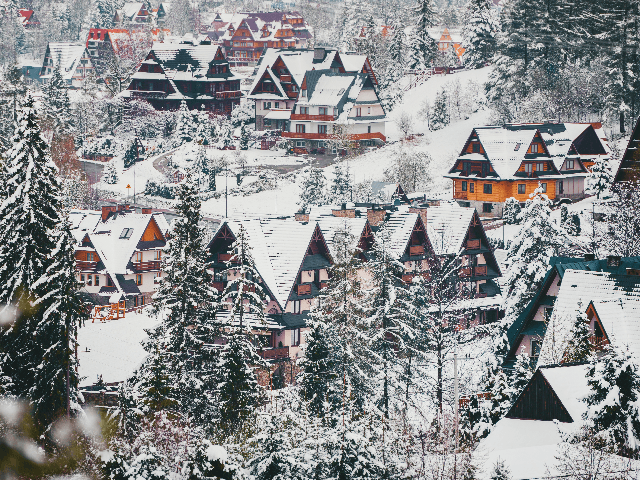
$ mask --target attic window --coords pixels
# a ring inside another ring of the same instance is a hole
[[[128,239],[132,236],[133,230],[133,228],[124,228],[119,238],[122,239]]]
[[[521,143],[517,143],[514,149],[514,151],[518,151],[521,145]]]
[[[341,88],[338,93],[338,95],[342,95],[345,91],[345,89],[343,88]]]

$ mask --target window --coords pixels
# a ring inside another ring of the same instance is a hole
[[[161,260],[161,250],[156,250],[155,253],[154,259],[157,260]]]
[[[371,133],[371,126],[368,126],[367,129],[367,133]]]
[[[491,203],[483,203],[483,211],[484,213],[488,213],[492,212],[493,208],[493,204]]]
[[[87,252],[87,261],[92,262],[94,261],[94,253],[92,252]]]
[[[93,276],[91,275],[87,275],[87,284],[88,286],[92,286],[93,280]]]
[[[263,109],[266,110],[270,110],[271,108],[271,102],[263,102]]]
[[[461,191],[462,190],[464,192],[468,191],[467,190],[467,181],[462,181]]]
[[[528,174],[532,173],[533,169],[533,164],[529,163],[526,163],[525,166],[525,172],[530,173]]]
[[[136,277],[136,285],[142,285],[142,274],[137,274]]]
[[[100,286],[100,279],[99,275],[95,275],[95,279],[94,284],[96,286]]]
[[[566,170],[573,170],[574,168],[574,160],[570,159],[567,159],[566,162]]]
[[[319,107],[319,115],[327,115],[327,111],[328,111],[327,107]]]
[[[368,107],[368,109],[367,114],[370,115],[371,113],[371,107]]]
[[[302,97],[306,97],[307,95],[307,91],[306,89],[302,89],[301,91],[301,95]]]
[[[544,163],[537,163],[536,166],[536,171],[539,172],[543,172],[544,170]]]
[[[532,143],[531,146],[531,153],[538,153],[538,144],[536,143]]]
[[[327,132],[327,125],[318,125],[318,133],[321,134],[326,134]]]
[[[549,322],[550,319],[553,312],[553,308],[551,307],[545,307],[543,310],[543,318],[545,322]]]
[[[133,230],[132,228],[124,228],[119,238],[122,239],[128,239],[132,236]]]
[[[492,194],[492,184],[484,184],[483,187],[483,192],[486,194]]]
[[[541,346],[541,342],[538,340],[531,340],[531,357],[538,357],[540,352]]]
[[[300,114],[308,114],[309,112],[309,108],[307,107],[300,107]]]
[[[279,102],[274,102],[274,108],[277,109],[279,108]]]
[[[325,148],[325,142],[323,141],[318,141],[317,143],[317,147],[320,148]]]
[[[300,328],[291,330],[291,346],[299,346],[300,344]]]
[[[563,185],[563,181],[558,181],[557,184],[556,193],[559,194],[563,194],[564,192]]]
[[[113,287],[113,283],[111,278],[108,274],[106,277],[106,282],[108,287]]]
[[[474,183],[470,183],[469,186],[469,191],[470,193],[474,193]]]
[[[142,262],[142,252],[135,252],[135,262]]]
[[[304,140],[299,140],[297,141],[296,142],[296,147],[303,148],[304,148],[306,144]]]
[[[356,108],[356,117],[361,117],[361,108],[357,107],[359,108]]]
[[[80,283],[83,283],[84,285],[85,281],[85,276],[86,275],[82,274],[80,276]]]
[[[296,127],[296,133],[305,133],[305,125],[303,124],[297,124]]]
[[[542,191],[544,193],[548,192],[547,191],[547,183],[541,183]]]
[[[526,185],[524,184],[518,184],[518,194],[525,194],[526,192]]]
[[[473,142],[472,145],[472,152],[475,153],[480,153],[480,146],[479,142]]]
[[[293,303],[293,313],[295,314],[299,314],[300,312],[300,300],[295,300]]]
[[[337,116],[338,114],[338,110],[337,108],[333,108],[333,116]]]

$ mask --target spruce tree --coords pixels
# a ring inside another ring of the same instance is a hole
[[[325,191],[326,179],[322,170],[318,168],[311,167],[306,173],[302,180],[300,198],[298,204],[301,210],[305,210],[312,205],[324,205],[326,198]]]
[[[57,173],[39,128],[33,98],[28,96],[25,105],[19,110],[16,132],[12,140],[12,146],[7,153],[6,197],[0,206],[0,304],[4,304],[5,314],[12,306],[20,306],[21,312],[14,325],[5,330],[0,338],[0,350],[4,372],[12,379],[14,395],[29,399],[29,393],[35,382],[35,368],[42,360],[48,340],[37,337],[37,329],[44,305],[34,305],[35,301],[46,296],[49,285],[42,279],[47,277],[47,272],[53,261],[53,253],[56,249],[55,233],[60,222],[61,199]]]
[[[430,120],[430,130],[439,130],[449,125],[450,121],[449,107],[448,102],[449,102],[447,90],[443,87],[436,96],[433,109]]]
[[[478,68],[483,66],[492,59],[495,49],[496,40],[495,38],[498,28],[491,5],[490,0],[470,0],[466,7],[468,11],[469,17],[463,28],[463,41],[462,45],[465,49],[465,66],[473,68]]]
[[[192,114],[189,110],[184,99],[180,105],[177,115],[176,136],[176,144],[180,145],[187,142],[191,142],[195,137],[197,127],[194,123]]]
[[[629,351],[618,346],[610,346],[605,351],[605,356],[601,360],[593,358],[587,373],[587,379],[590,390],[590,394],[584,399],[588,407],[585,417],[591,428],[603,433],[609,444],[619,454],[626,456],[636,455],[640,449],[640,414],[638,403],[640,396],[640,378],[637,366]]]
[[[593,350],[591,340],[590,322],[586,314],[586,306],[585,308],[580,300],[575,313],[575,319],[569,334],[569,340],[564,355],[564,362],[571,363],[577,363],[589,361]]]
[[[589,189],[591,193],[595,193],[597,199],[599,199],[602,194],[610,189],[612,185],[614,177],[611,168],[609,160],[603,157],[599,157],[591,169],[591,174],[588,180]]]
[[[76,280],[75,257],[76,242],[71,232],[69,221],[65,218],[58,226],[54,234],[57,244],[51,255],[51,264],[35,289],[46,293],[35,301],[35,306],[39,309],[38,322],[35,332],[35,340],[43,353],[39,366],[34,364],[35,382],[28,393],[34,408],[34,416],[41,428],[46,428],[61,416],[76,414],[80,411],[78,385],[77,360],[75,356],[77,329],[88,317],[87,310],[79,294],[80,286]]]
[[[244,121],[241,123],[240,132],[240,145],[239,143],[240,150],[247,150],[248,148],[249,143],[250,139],[250,134],[249,129],[246,123]]]
[[[339,164],[334,165],[333,177],[329,191],[330,201],[337,204],[349,201],[350,187],[351,189],[348,169]]]
[[[44,102],[44,116],[46,124],[53,132],[55,136],[58,136],[69,133],[73,125],[71,107],[68,91],[68,87],[63,78],[60,70],[61,66],[59,61],[53,72],[49,82],[45,85],[43,98]]]
[[[529,382],[534,373],[532,369],[530,357],[523,351],[517,355],[514,367],[510,377],[510,385],[512,392],[512,397],[514,401],[517,397],[524,389]]]
[[[129,168],[134,165],[138,159],[139,152],[138,151],[137,139],[134,139],[126,151],[124,157],[124,168]]]
[[[432,0],[418,0],[413,10],[415,15],[414,32],[411,41],[412,56],[410,68],[419,69],[429,68],[437,53],[437,45],[435,40],[428,34],[428,29],[436,24],[436,12]]]
[[[506,224],[512,225],[520,223],[520,217],[521,209],[519,201],[513,197],[510,197],[506,199],[503,209],[503,222]]]
[[[118,177],[117,170],[114,163],[110,162],[104,169],[103,177],[103,181],[108,184],[115,185],[118,181]]]

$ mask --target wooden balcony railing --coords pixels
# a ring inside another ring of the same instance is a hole
[[[255,285],[249,285],[245,284],[244,286],[243,284],[243,292],[255,292]]]
[[[319,281],[318,288],[321,290],[327,287],[328,286],[328,282],[324,281],[321,281],[320,283]]]
[[[480,249],[481,243],[480,239],[477,239],[473,240],[468,240],[467,243],[467,247],[465,247],[469,250],[475,250]]]
[[[474,275],[477,276],[486,276],[487,274],[487,266],[485,265],[483,266],[476,266],[474,269]]]
[[[215,95],[216,99],[231,99],[240,98],[241,96],[241,91],[237,90],[239,91],[228,91],[216,92]]]
[[[291,83],[292,81],[292,77],[293,76],[284,74],[280,76],[280,81],[283,83]]]
[[[403,282],[408,283],[413,283],[414,279],[417,277],[422,277],[425,281],[429,281],[431,277],[429,273],[427,272],[423,272],[419,273],[403,274],[402,277]]]
[[[594,350],[599,351],[603,349],[609,342],[607,341],[606,337],[603,337],[593,335],[589,337],[589,340]]]
[[[261,357],[266,360],[274,360],[285,359],[289,358],[289,347],[274,348],[266,349],[258,352]]]
[[[471,267],[463,267],[459,269],[459,275],[461,278],[470,277],[472,272]]]
[[[468,200],[467,199],[467,192],[459,192],[455,191],[453,197],[454,195],[454,199]]]
[[[220,263],[227,262],[231,260],[232,254],[224,253],[218,253],[218,262]]]
[[[282,136],[288,138],[319,140],[328,139],[332,139],[336,137],[333,134],[311,133],[287,132],[282,132]],[[347,136],[353,141],[376,139],[379,139],[385,142],[387,141],[385,135],[379,132],[371,132],[373,133],[350,134]]]
[[[290,91],[288,91],[287,94],[288,98],[297,99],[298,97],[298,92]]]
[[[310,295],[311,293],[311,285],[309,284],[298,284],[297,287],[297,294],[300,295]]]
[[[222,282],[213,282],[212,285],[218,292],[222,292],[224,289],[224,283]]]
[[[90,261],[76,260],[76,270],[83,271],[91,271],[95,270],[97,263],[96,261]]]
[[[420,256],[425,254],[424,246],[420,245],[416,245],[418,246],[410,246],[409,248],[409,252],[410,256]]]
[[[134,262],[133,267],[136,272],[144,272],[160,270],[161,266],[161,261],[149,261],[145,262]]]
[[[324,121],[328,122],[335,121],[336,117],[332,115],[321,115],[301,114],[291,114],[291,120],[307,120]]]

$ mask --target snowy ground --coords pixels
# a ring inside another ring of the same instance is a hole
[[[124,319],[115,320],[102,323],[97,320],[94,324],[89,321],[78,332],[78,352],[80,385],[90,385],[96,382],[101,374],[104,382],[116,382],[126,380],[139,366],[147,355],[140,342],[147,338],[145,330],[154,327],[157,323],[157,318],[150,316],[145,309],[142,313],[127,312]]]

